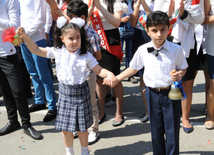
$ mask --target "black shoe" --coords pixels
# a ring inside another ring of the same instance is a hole
[[[43,139],[43,137],[40,132],[39,132],[32,127],[26,127],[28,128],[24,128],[23,131],[26,135],[28,135],[34,139],[39,140]]]
[[[9,122],[5,125],[6,126],[1,129],[0,130],[0,136],[10,133],[20,128],[20,123],[19,122],[13,123]]]
[[[98,121],[99,124],[102,124],[105,120],[106,116],[106,112],[103,117],[99,120]]]
[[[43,120],[44,122],[48,122],[56,118],[57,112],[57,110],[49,110],[47,114],[45,116]]]
[[[34,105],[30,106],[29,111],[30,113],[33,112],[41,110],[46,109],[46,104],[32,104]]]
[[[124,116],[123,114],[122,121],[120,122],[113,120],[112,125],[114,127],[119,126],[123,124],[125,120],[124,121]]]

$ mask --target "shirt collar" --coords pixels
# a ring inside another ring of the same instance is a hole
[[[158,49],[156,49],[156,48],[151,40],[151,46],[155,48],[156,50],[160,50],[162,48],[163,48],[169,51],[169,41],[166,39],[163,45]]]

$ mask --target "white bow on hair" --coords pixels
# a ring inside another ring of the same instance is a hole
[[[85,20],[78,17],[78,18],[75,17],[73,18],[69,21],[69,23],[73,23],[77,25],[81,28],[83,25],[84,27],[85,21]],[[59,16],[56,23],[58,28],[60,29],[66,24],[67,20],[64,16],[60,16],[60,18]]]
[[[59,16],[56,23],[57,27],[58,28],[60,29],[66,24],[67,20],[64,16],[60,16],[60,18]]]
[[[85,20],[81,18],[77,17],[79,18],[73,17],[69,22],[69,23],[73,23],[77,25],[81,28],[83,25],[84,27],[85,21]]]

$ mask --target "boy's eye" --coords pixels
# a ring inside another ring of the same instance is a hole
[[[157,30],[153,29],[152,32],[157,32]]]

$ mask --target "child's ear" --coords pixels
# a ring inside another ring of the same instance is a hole
[[[62,42],[64,43],[64,37],[62,36],[60,36]]]
[[[149,29],[145,28],[146,31],[149,36],[150,36],[149,33]]]

